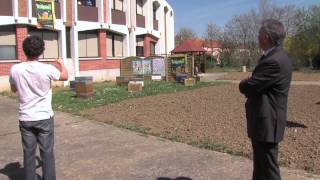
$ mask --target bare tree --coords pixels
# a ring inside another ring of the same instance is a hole
[[[223,34],[221,28],[217,25],[213,23],[211,23],[211,22],[207,24],[207,27],[205,33],[203,37],[203,39],[210,41],[218,41],[222,40],[223,36]]]
[[[214,44],[219,43],[222,41],[223,37],[223,33],[220,27],[217,25],[213,23],[208,23],[207,26],[205,33],[203,37],[203,38],[205,41],[205,45],[208,49],[210,53],[211,59],[211,64],[213,61],[212,57],[215,57],[217,64],[221,64],[220,51],[214,50]]]
[[[259,12],[261,20],[266,19],[274,19],[278,20],[284,24],[285,28],[287,31],[288,36],[292,36],[296,34],[297,33],[298,25],[301,24],[301,18],[297,17],[298,9],[293,5],[278,6],[275,4],[270,4],[272,3],[268,0],[260,0],[259,8]]]
[[[176,46],[179,45],[186,40],[191,39],[195,39],[197,38],[197,34],[190,28],[186,27],[182,27],[179,32],[175,35],[175,44]]]
[[[301,18],[298,18],[298,11],[296,7],[289,5],[281,7],[271,3],[269,0],[260,0],[258,11],[253,9],[250,11],[233,17],[233,19],[226,24],[224,31],[224,40],[226,48],[228,48],[228,53],[233,52],[229,55],[238,60],[242,66],[243,65],[252,66],[257,58],[261,52],[258,46],[258,30],[260,26],[263,19],[270,19],[268,18],[276,19],[282,22],[288,31],[288,36],[293,36],[297,33],[298,29],[298,25],[301,24]],[[229,49],[231,48],[236,48],[233,50]]]
[[[256,12],[252,10],[248,13],[236,16],[232,20],[227,23],[225,27],[224,42],[228,42],[225,48],[229,48],[227,52],[232,52],[232,55],[241,63],[237,65],[242,65],[251,66],[253,59],[257,58],[258,47],[257,38],[258,34],[257,29],[259,28],[260,20]],[[229,49],[233,47],[235,49]]]

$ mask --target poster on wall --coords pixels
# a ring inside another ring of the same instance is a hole
[[[180,58],[178,59],[172,59],[171,65],[171,69],[172,73],[185,73],[185,60]]]
[[[133,70],[133,74],[138,75],[139,75],[143,74],[143,70],[142,61],[140,60],[136,60],[138,61],[132,61]]]
[[[161,76],[165,76],[165,63],[163,58],[156,58],[158,59],[153,59],[153,74],[160,74]]]
[[[144,60],[142,61],[143,69],[143,74],[147,75],[148,74],[152,74],[152,61],[150,60]]]
[[[35,0],[36,14],[38,25],[37,27],[40,28],[54,29],[55,23],[55,13],[54,0]]]

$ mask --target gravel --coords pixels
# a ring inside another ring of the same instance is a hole
[[[218,145],[221,151],[242,155],[251,158],[252,154],[251,149],[251,144],[246,133],[246,124],[244,106],[246,98],[239,93],[237,84],[225,84],[223,85],[213,86],[190,91],[180,92],[127,100],[119,103],[87,110],[82,113],[99,121],[108,122],[127,127],[138,127],[144,129],[148,129],[148,133],[187,143],[192,143]],[[320,174],[320,99],[319,94],[320,90],[320,86],[312,86],[292,86],[290,90],[288,113],[288,123],[284,141],[280,143],[280,151],[279,156],[281,165],[293,168],[303,169],[313,173]],[[310,80],[314,77],[310,75]],[[239,74],[233,77],[239,77]]]

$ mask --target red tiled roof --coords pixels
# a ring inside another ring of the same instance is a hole
[[[202,46],[198,44],[199,43],[194,41],[194,40],[188,40],[184,41],[181,45],[177,46],[174,50],[170,51],[173,53],[183,53],[192,52],[190,53],[197,52],[206,52],[206,50],[202,48]]]
[[[218,41],[212,41],[210,45],[210,42],[204,43],[207,44],[207,47],[218,48],[222,48],[223,46],[222,47],[222,42]]]

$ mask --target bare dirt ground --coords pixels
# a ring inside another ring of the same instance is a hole
[[[83,113],[97,120],[105,122],[111,122],[120,125],[135,127],[141,127],[149,129],[148,133],[188,143],[194,142],[214,144],[223,147],[221,151],[229,151],[249,157],[251,157],[251,145],[246,133],[246,124],[244,107],[245,99],[238,91],[238,84],[226,84],[224,85],[214,86],[195,90],[147,97],[129,100],[114,104],[85,111]],[[289,99],[288,120],[289,120],[286,131],[285,139],[280,145],[280,161],[282,165],[293,168],[303,169],[320,175],[320,95],[320,86],[292,86]]]

